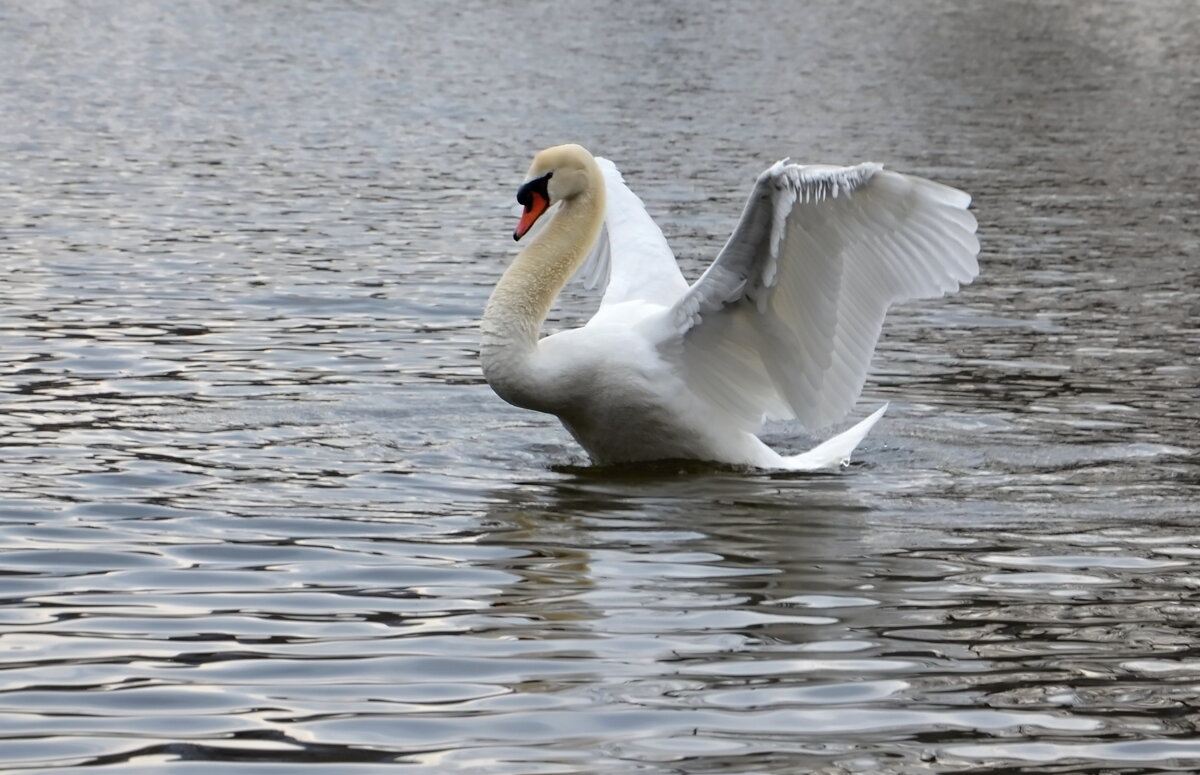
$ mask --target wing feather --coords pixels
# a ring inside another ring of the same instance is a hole
[[[875,163],[846,167],[793,165],[782,161],[760,175],[736,229],[712,266],[676,303],[671,313],[682,344],[673,350],[690,384],[699,394],[734,413],[746,428],[758,427],[764,416],[795,417],[812,431],[840,419],[858,399],[888,306],[903,300],[940,296],[978,275],[976,220],[967,209],[971,198],[962,191],[924,179],[888,171]]]
[[[668,305],[678,300],[688,288],[671,249],[660,229],[647,212],[642,201],[627,187],[621,174],[611,160],[595,157],[604,177],[606,197],[605,221],[600,238],[576,275],[583,276],[589,290],[599,285],[605,289],[600,307],[632,300],[643,300]]]

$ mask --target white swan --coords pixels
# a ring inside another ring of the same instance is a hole
[[[710,268],[689,288],[664,237],[613,164],[576,145],[562,145],[538,153],[516,198],[525,209],[513,237],[520,240],[548,209],[555,212],[508,268],[490,297],[481,322],[481,360],[486,379],[498,396],[517,406],[556,415],[597,464],[667,459],[693,459],[770,469],[813,470],[841,465],[887,407],[805,454],[781,456],[754,436],[766,418],[795,418],[812,431],[841,419],[858,398],[887,307],[898,301],[944,295],[976,277],[978,245],[968,194],[930,181],[885,170],[877,163],[848,167],[775,164],[759,176],[738,225]],[[600,307],[585,326],[539,339],[540,329],[556,296],[580,266],[593,282],[608,280]]]

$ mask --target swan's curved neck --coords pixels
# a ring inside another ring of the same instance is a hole
[[[519,406],[537,409],[554,401],[546,392],[536,360],[537,342],[541,327],[555,299],[570,277],[583,261],[597,238],[603,221],[605,205],[604,189],[600,172],[593,162],[592,186],[563,202],[553,218],[527,247],[518,254],[495,288],[486,306],[481,323],[481,361],[487,381],[502,398]]]

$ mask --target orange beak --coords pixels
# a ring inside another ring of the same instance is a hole
[[[538,192],[531,192],[529,201],[525,206],[524,211],[513,234],[514,241],[520,240],[545,212],[549,204],[549,200]]]

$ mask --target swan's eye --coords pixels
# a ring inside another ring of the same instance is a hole
[[[528,209],[533,201],[533,195],[537,193],[544,201],[549,201],[548,186],[549,180],[554,172],[549,172],[538,178],[528,181],[520,187],[517,193],[517,200],[519,204]]]

